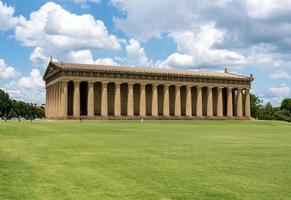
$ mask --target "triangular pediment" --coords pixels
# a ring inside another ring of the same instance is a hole
[[[46,80],[50,75],[51,74],[58,69],[60,68],[54,64],[55,63],[49,62],[48,66],[43,77],[44,80]]]

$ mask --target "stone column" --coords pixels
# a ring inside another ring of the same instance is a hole
[[[94,82],[88,82],[88,101],[87,105],[88,117],[94,117]]]
[[[209,86],[207,88],[207,115],[208,117],[212,117],[213,115],[213,101],[212,88],[213,87]]]
[[[133,109],[134,107],[133,101],[134,103],[133,96],[133,85],[132,83],[128,83],[128,91],[127,106],[127,116],[131,117],[132,116],[134,115]]]
[[[49,90],[49,108],[48,113],[49,111],[49,117],[53,116],[52,115],[52,100],[51,102],[52,98],[52,90],[50,85]]]
[[[67,82],[62,82],[61,86],[62,84],[61,100],[61,108],[62,110],[61,117],[66,118],[68,113],[68,93]]]
[[[108,102],[107,87],[108,82],[102,82],[101,101],[101,116],[107,117],[108,115]]]
[[[250,108],[250,98],[249,89],[247,89],[249,88],[245,89],[245,117],[250,118],[251,117]]]
[[[155,84],[152,84],[152,116],[158,116],[158,95],[157,86],[159,85]]]
[[[233,88],[229,87],[227,89],[227,117],[233,117],[233,110],[232,95],[232,89]]]
[[[170,113],[169,110],[169,85],[165,84],[164,87],[164,91],[163,106],[163,116],[168,117]]]
[[[145,86],[146,84],[145,83],[141,83],[140,86],[140,116],[144,117],[145,115],[146,117],[146,99]]]
[[[243,89],[239,88],[237,90],[237,117],[242,117],[242,90]]]
[[[182,86],[178,85],[175,85],[175,116],[179,116],[177,117],[181,116],[181,103],[180,88]]]
[[[60,103],[59,99],[60,100],[59,96],[60,98],[59,92],[60,90],[59,83],[56,83],[56,115],[54,116],[59,117],[60,112],[59,107],[59,101]]]
[[[80,115],[80,82],[78,81],[74,81],[74,90],[73,105],[73,115],[74,117],[78,117],[79,119]]]
[[[191,94],[192,96],[191,90],[191,86],[187,85],[186,88],[186,116],[188,117],[192,117],[192,101]]]
[[[54,119],[55,115],[55,85],[53,85],[52,88],[52,116]]]
[[[49,96],[48,92],[48,88],[46,88],[46,96],[45,109],[45,114],[46,118],[49,118],[48,109],[49,108],[48,105],[48,100]]]
[[[202,112],[202,88],[201,86],[197,86],[197,90],[196,94],[197,93],[196,108],[196,116],[198,117],[202,117],[203,113]]]
[[[218,97],[217,102],[217,115],[218,117],[222,117],[223,115],[223,104],[222,93],[222,89],[223,88],[219,87],[217,89],[217,99]]]
[[[114,107],[114,116],[121,116],[121,102],[120,91],[120,87],[121,83],[119,82],[115,82],[115,92]]]

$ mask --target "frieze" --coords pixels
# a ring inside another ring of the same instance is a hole
[[[149,80],[154,80],[171,81],[192,82],[214,83],[237,84],[246,85],[250,85],[250,81],[248,80],[231,80],[223,78],[200,78],[185,76],[160,75],[156,75],[134,74],[130,73],[126,74],[117,72],[107,73],[109,72],[99,72],[71,71],[61,71],[61,73],[57,73],[59,78],[60,75],[65,76],[87,77],[106,78],[117,78],[128,79]],[[55,74],[49,78],[48,81],[49,83],[52,79],[56,78],[56,74]]]

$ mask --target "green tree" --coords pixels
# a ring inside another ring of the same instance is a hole
[[[251,116],[255,118],[258,118],[258,114],[259,110],[262,106],[261,102],[262,103],[263,102],[259,99],[260,98],[254,95],[255,94],[250,94],[250,102]]]
[[[286,110],[290,113],[291,113],[291,98],[288,98],[284,99],[281,103],[281,104],[280,108]]]
[[[263,120],[271,120],[275,119],[274,115],[273,114],[273,108],[270,102],[267,103],[267,104],[258,110],[258,119]]]
[[[11,103],[11,101],[9,97],[9,94],[4,91],[0,89],[0,116],[3,117],[3,116],[8,114],[10,109]]]

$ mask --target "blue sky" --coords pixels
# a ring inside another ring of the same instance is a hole
[[[221,71],[226,67],[233,72],[245,75],[253,74],[255,78],[253,85],[252,92],[261,97],[265,102],[270,101],[273,105],[278,105],[282,99],[291,96],[291,0],[278,0],[219,0],[214,2],[210,0],[199,1],[195,0],[139,0],[57,0],[53,1],[35,0],[26,1],[14,0],[0,1],[0,88],[8,91],[11,97],[30,102],[44,103],[44,85],[42,78],[50,56],[57,60],[69,62],[107,64],[195,70]]]

